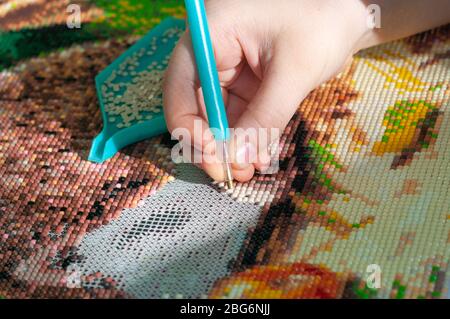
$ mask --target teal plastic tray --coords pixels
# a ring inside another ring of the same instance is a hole
[[[167,128],[161,104],[147,112],[141,112],[139,120],[135,119],[124,127],[120,117],[111,114],[105,109],[106,101],[110,101],[123,96],[125,90],[114,83],[129,84],[142,72],[153,70],[163,71],[166,67],[168,59],[185,27],[184,20],[170,18],[165,20],[138,41],[98,75],[95,80],[97,93],[103,120],[103,128],[101,132],[93,141],[89,157],[90,161],[101,163],[114,156],[120,149],[137,142],[167,132]],[[123,66],[136,56],[138,52],[147,52],[133,61],[135,69],[132,75],[121,71]],[[160,98],[162,91],[155,98]],[[110,82],[113,74],[114,81]],[[111,85],[116,87],[112,90]]]

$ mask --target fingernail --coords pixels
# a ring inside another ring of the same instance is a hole
[[[235,167],[239,169],[243,169],[249,166],[252,162],[255,156],[256,152],[255,153],[255,148],[252,144],[248,143],[246,143],[243,145],[237,150],[235,160]]]
[[[205,141],[205,145],[203,149],[203,152],[209,155],[211,155],[215,154],[216,150],[216,143],[214,139],[207,141]]]
[[[259,155],[258,161],[259,163],[259,169],[260,171],[264,171],[268,169],[270,167],[271,163],[271,158],[269,154],[265,152],[264,152],[260,154]]]
[[[210,155],[216,154],[215,153],[217,148],[216,143],[216,141],[213,136],[210,130],[205,130],[207,131],[204,131],[201,137],[201,143],[200,145],[196,144],[195,148],[196,147],[204,153]],[[194,143],[198,140],[196,139],[195,138]]]

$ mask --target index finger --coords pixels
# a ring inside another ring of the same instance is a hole
[[[195,66],[195,62],[188,34],[182,35],[182,37],[174,50],[167,70],[165,76],[163,88],[163,97],[164,113],[168,128],[171,133],[178,128],[187,129],[191,136],[191,141],[186,141],[199,150],[206,151],[205,146],[211,144],[213,137],[209,129],[208,123],[205,118],[204,106],[198,100],[199,83]],[[202,130],[194,129],[195,121],[200,121]]]

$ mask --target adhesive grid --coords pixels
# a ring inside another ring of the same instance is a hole
[[[175,166],[170,160],[171,137],[164,135],[129,147],[104,164],[92,164],[86,160],[91,141],[102,127],[93,78],[137,39],[110,14],[118,10],[92,0],[88,5],[110,17],[103,22],[87,22],[82,32],[61,42],[59,51],[57,32],[50,42],[40,41],[53,25],[37,26],[31,31],[14,30],[1,33],[0,110],[0,296],[7,298],[81,297],[92,298],[163,297],[370,298],[445,298],[449,292],[448,266],[450,254],[450,117],[449,113],[450,43],[449,26],[362,52],[345,72],[313,91],[302,104],[282,136],[280,170],[276,175],[258,176],[229,193],[211,182],[197,169]],[[381,271],[380,289],[366,284],[369,264]],[[154,1],[154,20],[179,9]],[[89,28],[124,32],[121,39],[110,39],[103,33],[88,32]],[[28,51],[21,50],[22,39],[28,39]],[[10,8],[2,17],[12,14],[19,8]]]
[[[80,277],[97,272],[110,275],[117,282],[117,286],[136,298],[197,298],[205,296],[216,280],[229,274],[233,263],[245,239],[248,228],[255,226],[260,210],[257,206],[237,202],[210,186],[210,180],[196,168],[190,165],[181,165],[178,170],[177,179],[165,187],[156,194],[145,199],[137,208],[125,209],[117,220],[85,236],[79,247],[78,254],[84,258],[72,271],[72,278]],[[84,284],[80,278],[79,283]]]

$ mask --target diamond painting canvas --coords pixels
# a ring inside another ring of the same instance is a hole
[[[271,175],[260,175],[229,190],[214,182],[201,170],[190,164],[175,164],[170,157],[174,142],[168,132],[128,146],[103,164],[88,161],[92,141],[102,130],[103,124],[95,84],[95,77],[138,40],[167,17],[184,19],[183,1],[65,1],[28,1],[0,0],[0,297],[5,298],[389,298],[450,298],[450,29],[448,25],[393,42],[361,51],[344,71],[309,94],[299,107],[280,139],[280,171]],[[68,29],[66,8],[72,2],[81,6],[81,29]],[[148,90],[157,95],[162,86],[159,81],[150,81]]]

